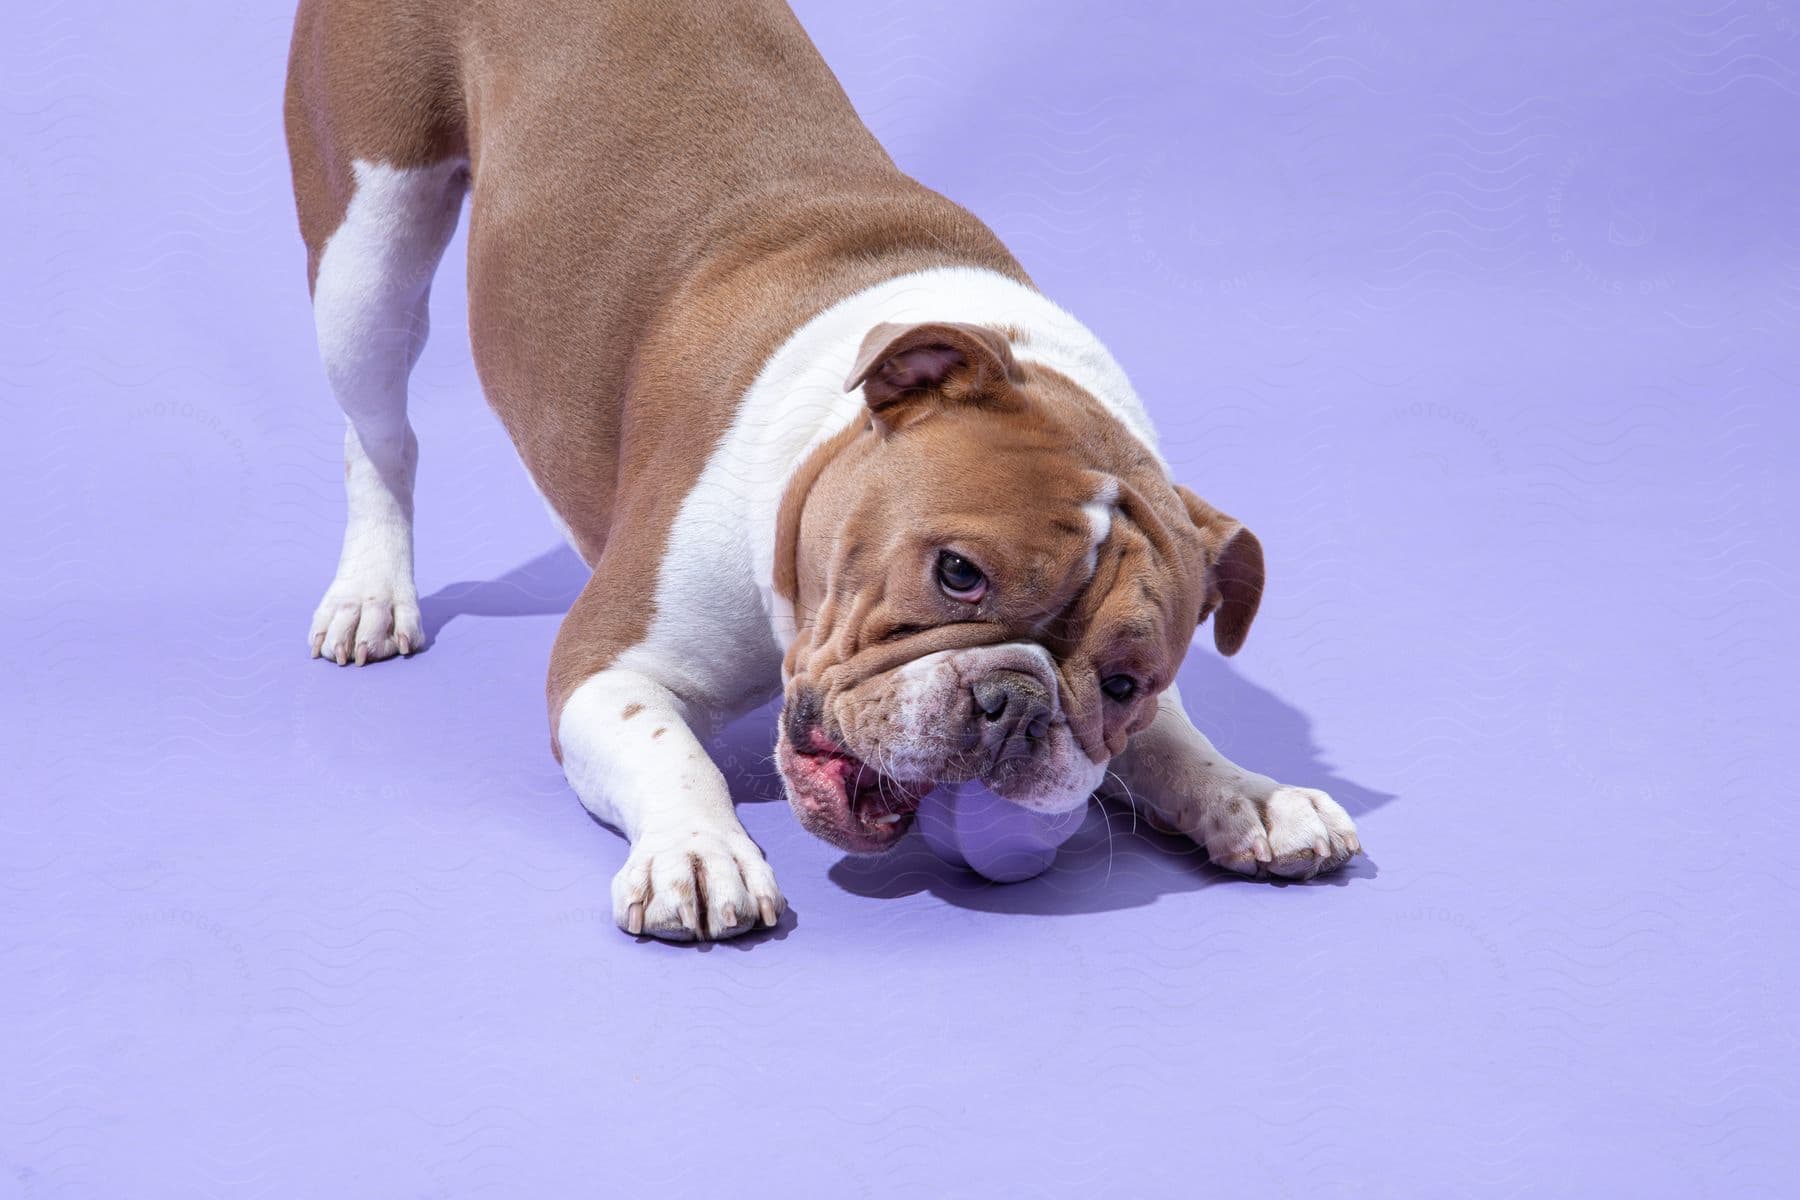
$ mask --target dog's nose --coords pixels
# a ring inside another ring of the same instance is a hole
[[[1029,755],[1035,745],[1048,731],[1052,714],[1051,696],[1043,684],[1031,674],[1012,670],[997,670],[980,679],[971,689],[982,743],[997,764],[1011,757]]]

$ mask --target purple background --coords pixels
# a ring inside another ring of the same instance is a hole
[[[304,657],[307,618],[334,566],[341,519],[339,423],[315,358],[278,113],[289,17],[282,4],[25,2],[10,7],[0,65],[0,377],[4,406],[0,893],[0,1194],[32,1197],[1085,1194],[1792,1195],[1796,1097],[1793,738],[1795,384],[1800,381],[1800,5],[1794,0],[1433,5],[1332,0],[1205,6],[806,0],[800,14],[898,161],[989,219],[1050,294],[1085,317],[1135,375],[1181,477],[1258,530],[1272,555],[1268,604],[1245,653],[1228,664],[1198,646],[1181,678],[1205,728],[1247,765],[1332,791],[1357,815],[1370,856],[1328,883],[1274,887],[1226,878],[1184,848],[1099,812],[1047,877],[996,888],[936,865],[914,838],[891,860],[853,863],[799,831],[777,794],[767,713],[732,728],[720,751],[795,911],[774,936],[699,950],[633,942],[611,926],[607,888],[626,846],[585,816],[548,755],[541,680],[557,617],[581,582],[478,393],[464,339],[460,250],[439,277],[436,338],[416,374],[420,588],[434,645],[415,661],[342,671]]]

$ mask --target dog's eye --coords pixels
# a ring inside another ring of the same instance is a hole
[[[949,551],[939,553],[936,569],[936,577],[944,592],[955,599],[969,603],[979,602],[987,590],[987,581],[982,571],[966,559]]]
[[[1109,698],[1120,703],[1128,702],[1135,694],[1138,686],[1135,680],[1127,675],[1120,674],[1107,677],[1101,683],[1101,688]]]

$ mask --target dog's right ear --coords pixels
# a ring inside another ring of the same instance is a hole
[[[1019,382],[1019,371],[1006,338],[992,328],[962,323],[882,324],[875,326],[865,337],[845,385],[847,392],[860,388],[878,431],[886,433],[901,427],[928,409],[926,402],[938,399],[954,402],[992,402],[1005,394],[1007,384]]]

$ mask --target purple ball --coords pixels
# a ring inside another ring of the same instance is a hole
[[[929,847],[943,860],[969,868],[995,882],[1017,882],[1037,876],[1049,868],[1061,847],[1084,822],[1086,805],[1061,814],[1037,813],[994,794],[978,782],[941,785],[925,797],[917,813],[917,827]]]

